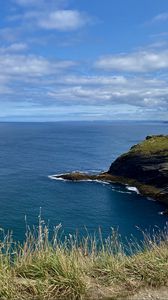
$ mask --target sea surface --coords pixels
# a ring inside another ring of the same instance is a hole
[[[108,236],[113,228],[117,228],[122,235],[128,237],[132,234],[139,239],[141,230],[151,230],[158,227],[162,229],[166,224],[168,217],[158,214],[165,209],[164,205],[150,200],[121,186],[96,182],[72,182],[52,180],[50,175],[74,171],[91,172],[99,172],[108,169],[112,161],[135,144],[144,139],[147,135],[158,134],[168,134],[168,124],[164,122],[125,122],[118,121],[114,122],[66,122],[44,123],[0,123],[0,228],[7,230],[12,230],[16,239],[23,240],[25,231],[25,215],[29,225],[37,225],[40,208],[42,212],[42,218],[49,224],[50,228],[61,223],[66,235],[78,231],[81,236],[87,229],[91,234],[101,227],[104,236]]]

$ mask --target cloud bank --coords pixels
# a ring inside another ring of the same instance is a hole
[[[118,71],[139,73],[150,72],[168,69],[168,50],[158,51],[160,52],[152,51],[146,51],[136,52],[129,54],[124,54],[111,56],[107,56],[103,57],[98,60],[97,61],[95,65],[96,67],[104,70],[111,70]]]
[[[150,119],[168,119],[168,58],[167,41],[158,39],[166,36],[164,32],[157,34],[156,40],[145,47],[132,50],[122,53],[113,49],[109,55],[103,55],[108,52],[102,45],[104,40],[96,42],[99,44],[94,45],[94,40],[90,42],[89,48],[82,35],[93,25],[93,17],[78,6],[73,8],[68,0],[9,0],[11,4],[11,9],[5,19],[0,31],[1,42],[0,47],[0,117],[12,116],[19,117],[34,117],[53,116],[66,118],[103,119],[119,118]],[[151,24],[156,25],[168,21],[168,13],[164,12],[153,17]],[[78,47],[72,43],[65,47],[59,48],[59,37],[66,45],[67,40],[76,41],[80,37],[83,43]],[[100,32],[104,28],[102,21]],[[108,40],[113,38],[109,35]]]

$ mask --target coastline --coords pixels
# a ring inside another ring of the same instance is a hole
[[[58,180],[83,181],[98,181],[116,184],[120,184],[126,186],[132,187],[132,190],[136,191],[144,196],[158,201],[168,205],[168,135],[154,135],[152,136],[147,136],[146,139],[138,144],[132,146],[129,151],[125,153],[120,156],[113,162],[112,162],[108,171],[97,173],[99,174],[90,174],[86,173],[76,172],[54,175],[51,177]],[[166,209],[165,214],[168,214],[168,209]]]
[[[133,179],[124,177],[111,175],[107,172],[101,173],[96,175],[88,174],[80,172],[71,172],[73,173],[58,174],[49,176],[49,178],[57,180],[71,181],[75,182],[88,181],[98,181],[106,183],[119,184],[124,185],[122,186],[127,186],[135,188],[141,195],[148,197],[161,202],[167,205],[168,204],[167,197],[167,193],[163,193],[162,189],[154,187],[154,186],[143,184]]]

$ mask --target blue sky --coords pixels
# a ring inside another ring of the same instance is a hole
[[[78,120],[168,120],[168,80],[167,76],[168,66],[168,1],[160,0],[71,0],[0,0],[0,121],[43,121]]]

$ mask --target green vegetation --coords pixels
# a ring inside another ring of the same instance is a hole
[[[156,154],[160,153],[162,155],[168,155],[168,134],[167,136],[163,135],[155,135],[147,137],[143,142],[142,142],[132,147],[130,151],[127,153],[132,154],[138,154],[148,155],[158,153]]]
[[[14,300],[29,299],[107,299],[108,297],[112,299],[133,294],[141,288],[166,286],[168,282],[168,237],[167,232],[161,232],[151,237],[144,233],[144,242],[141,246],[135,241],[128,243],[129,256],[124,253],[123,246],[118,235],[113,230],[110,237],[103,242],[100,232],[98,240],[87,235],[82,241],[76,236],[71,236],[65,237],[63,242],[59,238],[59,231],[61,226],[57,226],[54,231],[52,240],[49,242],[49,231],[47,226],[39,219],[39,229],[32,232],[27,228],[26,240],[22,245],[18,243],[13,243],[11,235],[4,236],[0,244],[0,299],[10,299]]]

